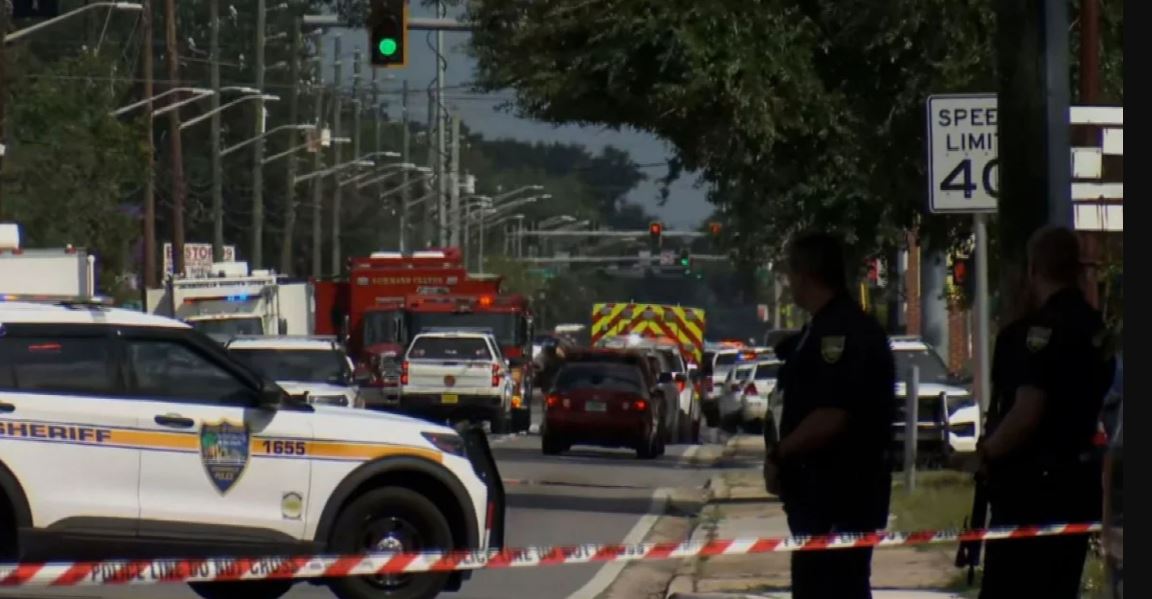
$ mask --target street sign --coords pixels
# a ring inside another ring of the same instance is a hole
[[[932,213],[983,213],[996,211],[999,185],[998,166],[997,98],[995,94],[965,94],[961,95],[933,95],[928,98],[929,208]]]
[[[184,258],[185,276],[192,277],[206,277],[211,275],[211,267],[213,263],[212,244],[208,243],[184,243]],[[171,275],[174,269],[173,258],[173,247],[169,241],[163,244],[163,269],[166,274]],[[232,262],[236,260],[236,247],[231,245],[224,245],[222,262]]]

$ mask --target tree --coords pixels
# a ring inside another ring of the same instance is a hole
[[[780,241],[799,228],[812,227],[842,231],[862,257],[898,243],[903,230],[918,229],[927,242],[940,247],[967,237],[966,219],[924,216],[924,100],[932,93],[996,90],[993,3],[989,0],[894,0],[887,2],[794,0],[692,1],[566,0],[544,3],[521,0],[480,0],[469,4],[468,15],[476,27],[470,47],[478,62],[477,85],[482,92],[511,88],[516,97],[508,107],[522,116],[559,124],[589,124],[646,131],[668,140],[676,150],[672,172],[697,171],[712,188],[710,198],[729,220],[730,240],[743,264],[759,263],[780,249]]]
[[[80,54],[45,65],[26,53],[15,57],[10,100],[7,109],[7,138],[11,146],[4,162],[3,181],[8,214],[22,226],[28,247],[59,247],[69,244],[86,248],[99,258],[102,290],[114,291],[119,287],[121,274],[131,270],[133,244],[138,238],[138,218],[133,205],[122,200],[139,190],[144,176],[144,142],[138,122],[120,121],[110,115],[126,86],[105,80],[114,62],[100,55]],[[34,77],[24,76],[33,68],[38,74]]]

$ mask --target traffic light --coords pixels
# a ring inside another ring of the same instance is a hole
[[[974,293],[975,275],[973,259],[970,255],[962,257],[958,256],[953,258],[951,275],[953,284],[956,288],[962,289],[967,296],[971,297]]]
[[[650,238],[653,245],[657,247],[661,245],[662,241],[663,225],[659,221],[650,223],[649,230]]]
[[[691,266],[691,254],[689,248],[684,248],[680,250],[679,257],[679,263],[680,267],[684,268],[686,273],[690,272]]]
[[[719,236],[722,230],[722,225],[718,222],[710,222],[709,225],[709,233],[713,236]]]
[[[402,68],[406,66],[408,9],[406,0],[372,0],[367,25],[369,31],[371,60],[371,65],[389,68]]]

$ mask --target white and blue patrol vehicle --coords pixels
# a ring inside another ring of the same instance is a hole
[[[303,402],[237,360],[218,344],[180,321],[93,304],[91,300],[30,302],[0,295],[0,352],[0,562],[265,556],[499,548],[503,541],[504,491],[483,432],[471,429],[459,431],[403,416]],[[428,598],[459,587],[466,573],[439,573],[323,580],[341,599]],[[275,599],[290,590],[293,580],[194,583],[191,588],[204,598]]]

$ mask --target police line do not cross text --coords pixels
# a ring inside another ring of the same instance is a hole
[[[972,213],[996,211],[999,188],[998,171],[998,155],[997,98],[995,94],[966,94],[962,95],[933,95],[928,98],[929,206],[933,213]]]

